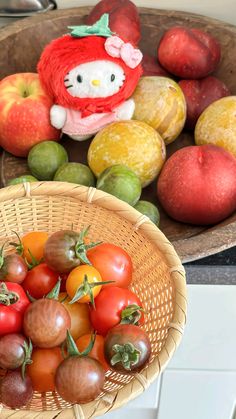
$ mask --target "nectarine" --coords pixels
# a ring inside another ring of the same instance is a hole
[[[221,49],[219,43],[214,37],[207,33],[198,29],[191,29],[179,26],[170,28],[163,36],[158,47],[158,58],[162,66],[171,73],[182,78],[192,79],[196,79],[204,77],[208,75],[215,70],[220,60],[221,54]]]
[[[202,146],[191,146],[183,148],[175,152],[167,161],[159,177],[157,185],[158,197],[167,214],[178,221],[191,224],[206,225],[218,223],[233,213],[236,209],[236,158],[226,151],[219,147],[211,145],[204,145]]]

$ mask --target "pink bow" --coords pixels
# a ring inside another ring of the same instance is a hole
[[[143,56],[140,50],[133,47],[131,43],[126,43],[123,41],[117,36],[111,36],[106,39],[105,45],[105,49],[108,54],[113,57],[121,57],[127,66],[133,69],[139,65],[141,61]]]

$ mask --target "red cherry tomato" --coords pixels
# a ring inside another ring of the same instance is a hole
[[[7,289],[7,293],[6,295],[10,296],[10,305],[14,310],[18,311],[23,314],[30,303],[29,299],[26,294],[22,286],[16,283],[6,282],[0,282],[0,288],[4,287],[4,283]],[[16,297],[16,302],[14,302],[14,298],[13,300],[14,294]],[[0,291],[0,305],[1,303],[1,293]],[[2,293],[5,294],[5,292]]]
[[[95,299],[95,304],[96,308],[91,308],[90,316],[92,325],[97,332],[102,335],[105,336],[110,329],[120,323],[122,315],[122,311],[128,307],[128,306],[135,305],[142,307],[142,304],[139,298],[131,291],[127,289],[116,287],[110,287],[108,288],[104,288],[100,293]],[[143,324],[144,320],[143,313],[137,310],[141,315],[139,320],[139,324]]]
[[[0,304],[0,336],[1,336],[12,333],[16,333],[20,332],[22,328],[23,316],[20,312],[13,309],[12,306],[6,306],[2,304]]]
[[[108,371],[110,367],[105,358],[104,351],[104,337],[100,335],[96,335],[94,345],[90,353],[89,352],[89,357],[93,358],[99,361],[103,367],[104,371]],[[89,344],[91,340],[91,334],[87,334],[80,337],[76,341],[76,345],[79,351],[81,352],[85,351]]]
[[[30,302],[23,289],[20,285],[16,283],[6,282],[0,282],[0,336],[11,333],[16,333],[21,331],[22,327],[23,319],[23,315]]]
[[[25,291],[27,291],[33,298],[39,299],[43,297],[50,292],[57,282],[59,277],[59,274],[49,268],[45,263],[41,263],[33,268],[33,269],[29,271],[22,285]]]
[[[127,288],[130,284],[132,280],[133,267],[131,259],[127,252],[118,246],[108,243],[104,243],[93,248],[87,252],[87,256],[90,261],[94,267],[98,270],[101,275],[103,281],[115,281],[102,287],[111,287],[115,286],[120,287]]]

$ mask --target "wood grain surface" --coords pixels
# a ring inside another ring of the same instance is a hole
[[[81,7],[73,9],[58,10],[22,20],[0,30],[0,78],[18,72],[35,72],[39,57],[45,45],[51,40],[67,32],[67,26],[83,24],[90,7]],[[187,13],[144,8],[140,8],[142,31],[142,39],[140,45],[141,50],[146,53],[155,54],[158,43],[164,31],[175,25],[181,25],[203,29],[216,37],[222,45],[222,59],[218,69],[214,74],[227,84],[233,94],[236,94],[236,68],[235,64],[236,56],[236,27],[216,20],[197,15]],[[156,197],[156,181],[150,186],[144,189],[142,198],[152,201],[159,206],[161,214],[161,221],[160,228],[174,245],[183,262],[189,261],[213,254],[236,245],[236,214],[214,227],[194,226],[176,222],[168,217],[166,213],[160,207]],[[5,186],[9,179],[28,172],[26,160],[15,157],[3,152],[1,156],[0,169],[0,176],[1,186]],[[67,150],[71,161],[87,162],[87,152],[90,141],[79,143],[69,139],[65,136],[62,141]],[[169,156],[178,149],[193,143],[193,135],[187,132],[183,132],[176,141],[167,147],[167,152]]]

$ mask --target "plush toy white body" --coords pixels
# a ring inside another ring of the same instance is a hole
[[[72,69],[65,77],[64,84],[68,92],[72,97],[89,98],[93,99],[98,98],[103,98],[111,96],[119,91],[125,81],[125,74],[121,66],[108,60],[98,60],[94,62],[84,63]],[[111,122],[122,120],[128,120],[132,118],[134,112],[135,106],[133,99],[128,99],[110,112],[100,113],[94,113],[83,118],[80,111],[71,110],[59,105],[53,105],[50,112],[51,124],[56,128],[61,130],[75,140],[80,141],[88,139],[105,126]]]

